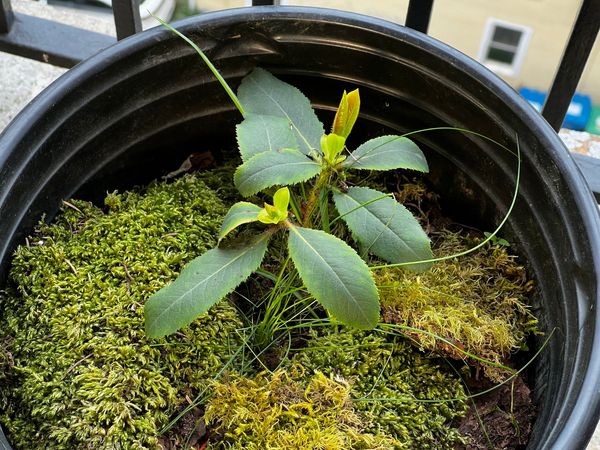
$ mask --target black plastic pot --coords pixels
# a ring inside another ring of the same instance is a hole
[[[590,191],[556,134],[515,92],[487,70],[459,52],[427,36],[382,20],[329,10],[297,8],[253,8],[209,14],[179,22],[178,28],[202,46],[233,86],[257,64],[301,88],[328,120],[344,88],[360,87],[363,104],[359,139],[380,134],[447,125],[478,131],[516,150],[518,140],[524,161],[518,203],[503,232],[523,258],[536,281],[535,308],[544,330],[558,330],[532,369],[532,381],[539,412],[529,449],[583,449],[593,432],[599,413],[600,360],[598,324],[599,216]],[[74,195],[95,198],[107,191],[146,182],[177,167],[190,151],[231,149],[234,125],[241,117],[193,50],[165,29],[154,29],[129,38],[75,67],[37,97],[0,136],[0,272],[4,281],[12,251],[44,213],[51,219],[63,200]],[[417,136],[432,165],[431,181],[443,195],[448,210],[463,221],[491,230],[506,213],[515,185],[515,156],[478,138],[454,132],[432,132]]]

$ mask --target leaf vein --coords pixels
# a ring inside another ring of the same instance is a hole
[[[389,227],[389,223],[391,223],[392,216],[386,225],[377,215],[376,215],[366,207],[362,208],[370,215],[376,219],[380,223],[385,227],[380,233],[384,233],[386,230],[390,232],[394,238],[400,242],[415,258],[420,258],[419,254],[412,248],[393,230]],[[341,194],[348,198],[357,205],[360,206],[362,204],[352,197],[345,193]],[[378,238],[369,245],[372,247],[378,239]]]
[[[366,315],[360,307],[360,302],[352,293],[346,286],[344,281],[341,279],[337,273],[312,245],[306,240],[294,226],[290,227],[290,229],[295,232],[298,237],[315,253],[315,255],[323,261],[331,273],[333,273],[335,277],[340,283],[343,288],[348,294],[350,298],[354,301],[361,312],[362,316],[368,319]]]
[[[259,83],[252,79],[250,81],[255,84],[258,89],[259,90],[276,105],[276,106],[285,116],[289,120],[292,127],[297,133],[301,137],[308,149],[312,149],[311,145],[303,134],[298,128],[291,118],[282,106],[271,96],[269,92],[264,89]]]
[[[250,175],[242,181],[239,185],[239,189],[242,190],[245,185],[253,181],[257,177],[261,178],[259,177],[264,171],[274,169],[277,167],[288,166],[293,166],[306,165],[318,167],[318,164],[311,161],[302,162],[288,163],[280,164],[276,166],[268,166],[261,169],[257,171]]]
[[[221,272],[247,254],[266,238],[266,236],[264,236],[259,239],[250,247],[249,247],[243,252],[209,276],[204,278],[199,282],[194,284],[194,286],[186,291],[171,302],[171,304],[166,308],[155,318],[154,322],[156,322],[166,314],[168,315],[169,311],[177,305],[179,301],[201,285],[206,283],[209,280],[214,277]]]

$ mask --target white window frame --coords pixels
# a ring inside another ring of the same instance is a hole
[[[516,77],[520,73],[525,55],[528,49],[532,34],[532,29],[529,27],[504,21],[496,18],[488,18],[486,22],[485,27],[478,54],[478,61],[496,73],[507,76]],[[486,56],[488,52],[496,26],[499,26],[517,31],[521,33],[521,38],[517,47],[514,60],[511,65],[497,61],[487,59]]]

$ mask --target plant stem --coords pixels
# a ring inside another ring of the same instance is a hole
[[[302,225],[301,221],[302,219],[301,212],[300,214],[301,208],[299,207],[300,201],[293,195],[291,195],[290,200],[290,206],[294,215],[296,218],[300,223]]]
[[[321,223],[322,230],[327,233],[331,233],[330,229],[328,197],[329,193],[329,187],[325,185],[325,188],[321,190],[319,198],[319,207],[320,211]]]
[[[331,174],[331,170],[328,168],[324,168],[321,172],[319,177],[316,183],[312,189],[309,196],[308,200],[305,206],[303,219],[302,220],[303,226],[311,229],[312,223],[311,218],[316,207],[319,197],[321,190],[327,183]]]

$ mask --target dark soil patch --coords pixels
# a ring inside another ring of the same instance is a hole
[[[175,426],[159,438],[159,446],[164,450],[176,450],[185,448],[199,450],[206,448],[207,436],[207,432],[205,426],[203,416],[205,412],[201,409],[196,407],[180,419]]]
[[[513,450],[525,448],[531,432],[536,413],[531,397],[531,391],[520,376],[513,381],[501,386],[488,394],[474,398],[475,404],[458,425],[459,431],[469,439],[469,444],[454,447],[458,450]],[[487,386],[481,386],[484,390]]]

